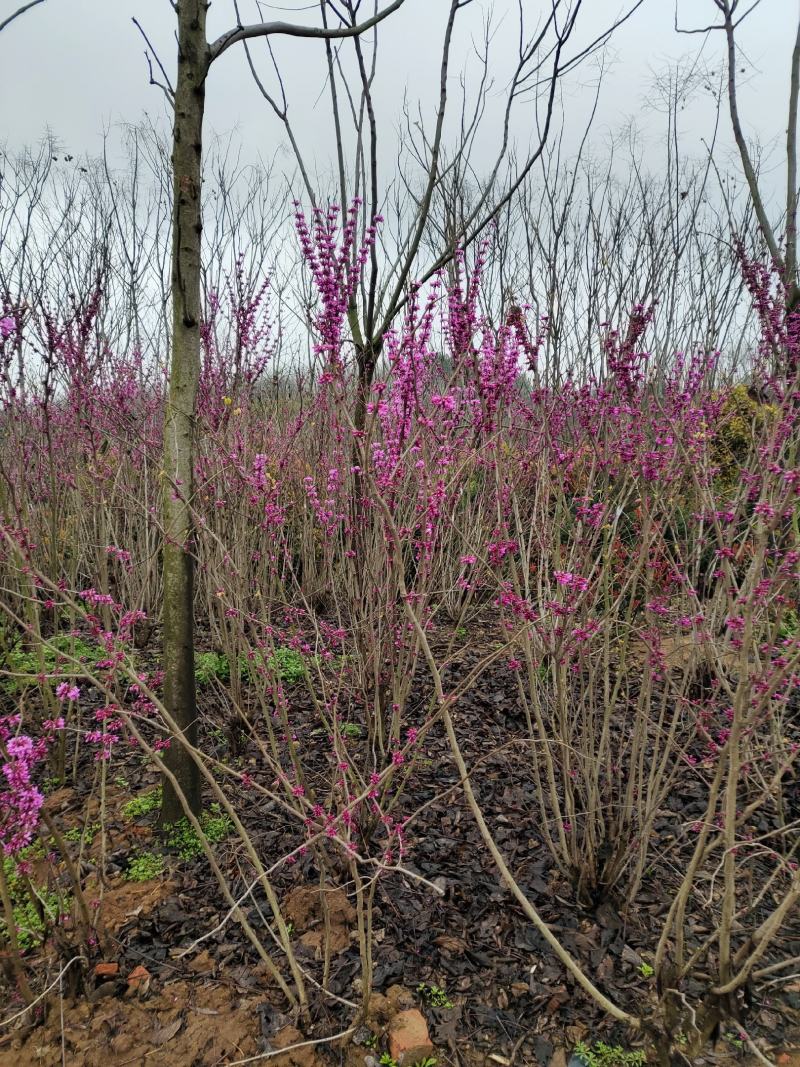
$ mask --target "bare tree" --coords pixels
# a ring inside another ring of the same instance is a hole
[[[169,388],[165,414],[164,449],[163,653],[165,706],[177,735],[168,751],[167,767],[180,789],[176,792],[170,776],[165,776],[161,817],[163,825],[178,820],[187,809],[198,815],[201,807],[200,771],[191,752],[197,741],[197,718],[194,668],[194,638],[192,512],[194,454],[194,425],[200,366],[203,115],[206,82],[212,63],[237,43],[279,35],[323,40],[359,36],[400,8],[405,0],[395,0],[366,21],[333,29],[276,22],[245,25],[240,22],[211,43],[206,39],[207,0],[178,0],[174,5],[178,26],[178,57],[175,90],[167,83],[161,86],[174,104],[172,163],[173,179],[172,278],[172,343]]]
[[[757,173],[741,122],[737,93],[737,54],[736,31],[762,0],[743,5],[740,0],[712,0],[722,17],[721,22],[702,27],[689,29],[678,27],[676,14],[675,28],[678,32],[705,34],[712,31],[724,32],[727,64],[727,93],[732,128],[757,220],[774,265],[781,273],[785,287],[787,310],[794,310],[800,302],[797,265],[797,137],[798,97],[800,93],[800,18],[798,18],[791,61],[786,136],[786,156],[787,178],[784,223],[784,238],[782,244],[767,211]]]
[[[491,88],[489,49],[493,30],[487,22],[477,49],[479,70],[469,82],[475,87],[471,99],[461,75],[460,115],[454,144],[446,142],[445,123],[452,109],[452,54],[458,19],[473,0],[452,0],[440,9],[442,41],[439,63],[438,98],[427,127],[421,111],[413,116],[407,106],[398,151],[398,165],[385,188],[380,182],[378,146],[381,133],[376,115],[375,96],[378,46],[377,33],[368,52],[359,36],[352,38],[352,64],[327,41],[328,85],[335,137],[338,196],[343,207],[354,195],[362,198],[362,232],[380,214],[391,213],[394,234],[381,233],[381,248],[373,246],[364,283],[352,300],[348,316],[356,363],[355,429],[363,430],[369,392],[388,329],[406,302],[412,281],[421,285],[450,264],[456,253],[482,236],[510,205],[538,162],[552,132],[557,89],[563,77],[601,49],[616,29],[640,7],[643,0],[634,0],[598,35],[582,47],[569,51],[580,21],[583,0],[548,0],[540,4],[534,31],[526,27],[532,5],[518,4],[517,52],[497,122],[497,147],[488,161],[474,162],[477,132],[486,114]],[[278,89],[270,91],[248,48],[249,66],[260,91],[285,128],[306,194],[314,206],[323,196],[313,185],[288,114],[288,104],[278,63],[271,49],[268,57]],[[517,160],[514,156],[513,121],[523,108],[531,145]],[[348,20],[354,22],[359,4],[344,0],[340,6]],[[352,126],[353,150],[349,160],[346,147],[348,126]],[[327,2],[319,0],[324,19]]]

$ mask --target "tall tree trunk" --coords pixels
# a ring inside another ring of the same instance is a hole
[[[209,60],[206,33],[207,0],[179,0],[177,6],[179,46],[172,156],[173,172],[172,294],[173,331],[169,388],[164,427],[164,462],[163,639],[164,695],[166,708],[180,728],[189,747],[197,744],[197,717],[194,669],[193,540],[192,516],[195,412],[200,370],[201,240],[202,223],[201,204],[202,136],[205,84]],[[166,765],[175,777],[190,809],[197,815],[201,809],[201,788],[199,768],[185,746],[175,737],[166,753]],[[184,815],[183,803],[171,782],[164,777],[161,825],[176,821]]]

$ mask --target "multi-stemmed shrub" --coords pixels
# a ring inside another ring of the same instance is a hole
[[[409,291],[401,317],[383,338],[383,362],[359,420],[346,318],[369,248],[332,212],[296,217],[304,259],[318,296],[309,368],[276,402],[264,376],[273,354],[265,289],[244,303],[228,292],[230,334],[222,329],[225,295],[211,294],[204,332],[194,510],[197,560],[196,614],[204,642],[194,664],[208,730],[226,724],[233,748],[223,759],[209,742],[195,752],[216,821],[192,817],[172,832],[177,848],[205,854],[234,919],[292,1004],[307,1008],[309,982],[328,987],[330,950],[312,977],[300,966],[281,909],[275,876],[311,853],[325,885],[347,884],[354,899],[365,999],[371,987],[374,879],[392,877],[413,851],[414,787],[428,732],[442,725],[468,804],[505,885],[578,984],[614,1017],[667,1047],[674,1032],[698,1049],[722,1018],[737,1016],[740,991],[755,979],[800,893],[793,816],[786,795],[800,746],[794,712],[800,665],[797,587],[800,565],[796,334],[769,276],[744,264],[764,330],[754,396],[720,380],[716,354],[696,351],[653,370],[645,346],[653,309],[637,305],[619,331],[607,329],[595,378],[542,387],[535,370],[548,325],[515,308],[497,323],[480,312],[486,249],[457,259],[451,277]],[[7,309],[2,346],[21,333],[39,359],[23,389],[7,359],[1,449],[6,700],[25,697],[1,740],[7,768],[28,751],[24,842],[10,832],[20,810],[7,798],[0,823],[9,857],[38,832],[41,795],[33,780],[59,738],[96,756],[101,790],[123,741],[135,744],[157,766],[174,730],[159,697],[162,678],[154,664],[160,595],[158,513],[163,383],[154,369],[106,351],[93,329],[102,291],[58,320],[45,309]],[[500,670],[514,680],[525,727],[509,737],[536,801],[519,832],[536,832],[578,905],[591,909],[609,898],[633,905],[653,862],[654,823],[669,820],[676,863],[663,888],[669,905],[651,955],[656,996],[615,1004],[602,991],[588,963],[570,956],[518,883],[481,809],[479,784],[464,758],[457,705],[483,673]],[[250,813],[262,801],[285,823],[289,853],[270,854]],[[702,798],[703,813],[687,826],[675,804],[689,778]],[[701,885],[715,923],[705,942],[690,936]],[[474,636],[477,658],[455,680],[446,671],[452,652]],[[223,841],[236,852],[237,885],[217,853]],[[243,903],[258,895],[262,923],[254,926]],[[131,816],[147,812],[142,798],[128,805]]]

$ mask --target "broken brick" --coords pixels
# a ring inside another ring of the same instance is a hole
[[[149,990],[151,978],[149,971],[142,965],[138,965],[130,974],[127,981],[128,983],[127,994],[137,994],[144,997]]]
[[[400,1067],[406,1067],[432,1055],[434,1048],[429,1036],[426,1020],[418,1009],[404,1010],[395,1016],[389,1027],[389,1053]]]

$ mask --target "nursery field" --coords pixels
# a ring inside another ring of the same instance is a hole
[[[318,0],[174,0],[123,5],[0,0],[0,97],[14,100],[0,127],[0,1067],[800,1067],[800,274],[797,249],[800,23],[783,0],[619,0]]]
[[[742,262],[761,325],[760,380],[724,382],[715,355],[700,350],[654,370],[640,344],[652,311],[637,306],[622,331],[606,330],[603,376],[543,386],[536,365],[549,326],[516,310],[495,328],[479,313],[484,255],[458,258],[455,279],[413,292],[355,425],[358,389],[347,371],[344,336],[353,235],[332,213],[297,220],[305,260],[320,294],[314,326],[321,373],[292,381],[265,377],[265,293],[239,304],[233,287],[215,302],[204,329],[193,497],[196,734],[179,729],[165,701],[161,619],[164,378],[97,342],[100,290],[63,320],[9,310],[3,319],[2,530],[2,918],[5,1028],[0,1063],[344,1063],[563,1064],[574,1053],[589,1066],[768,1055],[789,1064],[798,1033],[799,662],[797,336],[769,271]],[[30,330],[40,354],[41,382],[14,379],[14,356]],[[191,805],[170,756],[179,746],[198,774],[200,806]],[[158,821],[165,784],[179,795],[182,818]],[[403,1025],[422,1027],[406,1048]]]

